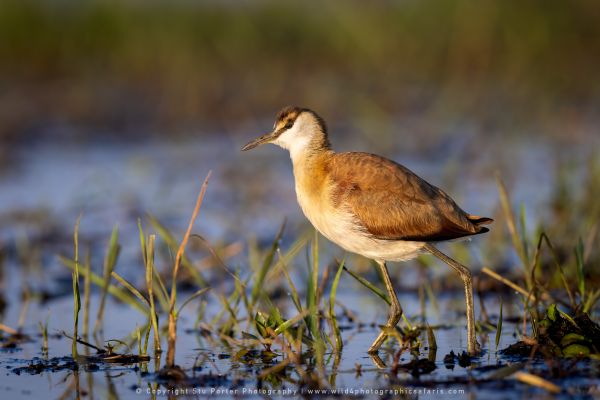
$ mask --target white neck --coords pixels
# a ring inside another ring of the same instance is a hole
[[[294,164],[301,162],[309,156],[311,147],[310,144],[310,138],[304,137],[290,143],[290,145],[286,147],[282,146],[288,150],[291,159]]]
[[[318,124],[310,114],[301,114],[297,119],[292,127],[281,134],[273,143],[289,151],[292,161],[294,165],[301,163],[317,150],[319,150],[315,143],[320,143],[323,133],[321,132]]]

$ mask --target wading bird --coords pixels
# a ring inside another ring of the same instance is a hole
[[[246,144],[241,151],[249,150],[265,143],[273,143],[289,151],[292,162],[298,203],[306,217],[321,234],[347,251],[361,255],[375,261],[380,269],[391,303],[389,320],[369,349],[369,353],[376,354],[387,337],[388,328],[394,328],[402,316],[402,309],[395,293],[386,265],[386,261],[404,261],[414,258],[421,252],[428,252],[446,263],[458,273],[463,281],[466,299],[468,352],[475,355],[480,351],[476,339],[471,274],[469,269],[438,250],[436,243],[482,233],[489,231],[483,225],[493,222],[491,218],[480,217],[466,213],[442,190],[428,183],[403,166],[380,156],[358,152],[336,153],[331,148],[324,120],[309,108],[287,107],[279,112],[272,131]]]

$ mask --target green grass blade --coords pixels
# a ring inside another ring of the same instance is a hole
[[[155,288],[155,292],[158,298],[162,308],[164,312],[169,312],[169,295],[163,280],[158,272],[155,267],[153,269],[153,284]]]
[[[581,299],[580,300],[581,303],[585,303],[585,287],[584,264],[584,247],[583,242],[581,238],[579,238],[575,251],[576,259],[577,273],[578,287]]]
[[[389,305],[391,305],[391,302],[387,295],[381,290],[364,278],[358,275],[344,266],[343,269],[348,273],[360,283],[386,302]]]
[[[87,341],[89,334],[89,322],[90,306],[91,284],[90,278],[91,264],[91,258],[89,250],[86,255],[86,259],[84,267],[84,290],[83,313],[83,336]]]
[[[337,289],[343,268],[344,268],[345,260],[342,260],[339,266],[333,281],[332,284],[329,301],[329,312],[332,323],[335,339],[335,348],[338,353],[343,349],[343,343],[334,308]]]
[[[584,305],[583,311],[586,313],[590,313],[590,312],[600,297],[600,289],[593,291],[587,296],[587,299]]]
[[[179,315],[185,306],[195,299],[203,294],[211,288],[206,287],[202,289],[198,290],[187,298],[180,306],[177,312],[177,315]]]
[[[122,289],[112,284],[110,284],[107,291],[109,294],[118,300],[131,306],[144,314],[147,314],[147,309],[125,290]],[[102,289],[104,286],[104,279],[100,276],[91,271],[85,270],[81,271],[84,275],[89,273],[91,282]],[[63,265],[72,270],[75,268],[75,263],[70,259],[59,255],[59,259]]]
[[[242,281],[240,277],[240,272],[239,267],[235,273],[235,277],[234,281],[235,287],[235,292],[242,301],[246,309],[248,317],[254,315],[254,310],[247,295],[246,290],[246,281]],[[248,318],[247,328],[252,322],[252,318]]]
[[[319,233],[315,228],[314,233],[314,239],[312,250],[312,258],[313,262],[312,273],[312,284],[314,289],[313,294],[314,305],[318,306],[320,302],[319,299],[319,278],[318,280],[319,272]]]
[[[523,270],[527,272],[529,265],[527,262],[527,258],[523,244],[516,227],[516,221],[510,202],[506,187],[499,174],[497,177],[497,183],[499,191],[501,206],[506,218],[507,227],[509,231],[514,247],[521,261]],[[529,274],[526,274],[527,280],[529,284]],[[527,288],[531,290],[531,287]]]
[[[545,233],[541,233],[540,238],[540,243],[542,239],[544,239],[551,253],[553,260],[555,266],[559,273],[562,282],[569,299],[572,308],[576,308],[576,302],[568,283],[566,277],[564,270],[560,264],[558,255],[551,242],[549,238]]]
[[[81,214],[77,219],[74,230],[74,267],[72,273],[72,278],[74,302],[74,323],[72,347],[72,355],[74,360],[76,360],[78,356],[77,346],[78,332],[78,326],[79,314],[81,306],[81,303],[79,287],[79,238],[78,240],[80,222],[81,220]]]
[[[148,300],[142,294],[142,293],[129,282],[118,274],[116,271],[112,271],[111,276],[116,280],[123,286],[144,303],[148,308],[149,309],[150,308],[150,304]]]
[[[238,322],[238,318],[236,310],[232,307],[229,299],[223,295],[218,295],[219,298],[224,307],[224,311],[226,311],[231,317],[222,325],[220,330],[223,332],[227,330],[232,325],[237,328]]]
[[[308,324],[314,343],[314,348],[318,367],[322,370],[324,366],[323,364],[325,348],[325,342],[319,327],[319,289],[318,285],[319,265],[319,233],[314,229],[314,234],[312,250],[312,267],[309,263],[309,283],[307,292]]]
[[[161,238],[166,244],[169,249],[173,254],[177,253],[179,247],[179,243],[173,234],[153,216],[149,215],[148,217],[151,224]],[[207,286],[207,281],[202,275],[194,266],[187,256],[183,253],[181,260],[181,264],[188,272],[197,285],[202,287]]]
[[[162,351],[160,341],[160,334],[158,326],[158,316],[156,310],[154,299],[154,286],[155,286],[153,278],[155,273],[154,268],[154,261],[155,235],[149,235],[147,244],[145,240],[142,243],[142,247],[144,255],[145,265],[145,277],[150,309],[150,319],[152,328],[154,332],[154,345],[155,353],[159,353]],[[163,305],[165,311],[168,311],[168,302]],[[142,232],[140,226],[140,232]],[[146,344],[146,350],[147,348],[147,342]]]
[[[138,355],[143,355],[142,343],[140,329],[136,323],[136,336],[138,348]]]
[[[286,331],[295,324],[305,318],[309,311],[305,310],[292,318],[282,323],[274,330],[274,335],[278,335]]]
[[[108,247],[107,253],[105,259],[104,265],[103,284],[100,304],[94,326],[94,334],[98,331],[102,323],[107,292],[110,285],[111,275],[116,263],[120,251],[120,247],[118,243],[118,228],[116,225],[112,232]]]
[[[141,355],[147,355],[148,353],[148,345],[149,343],[150,333],[153,328],[152,327],[152,323],[150,320],[147,325],[144,339],[143,354]]]
[[[502,332],[503,312],[503,303],[501,300],[500,306],[498,323],[497,324],[495,339],[495,345],[496,351],[497,351],[500,341]]]
[[[315,233],[313,240],[312,250],[313,262],[308,264],[308,273],[309,277],[306,298],[306,302],[309,313],[307,317],[307,323],[311,334],[314,340],[319,336],[318,327],[317,307],[318,303],[316,299],[318,295],[317,293],[318,289],[318,238]]]
[[[524,260],[527,266],[530,266],[529,251],[529,244],[527,239],[526,218],[526,213],[525,206],[522,202],[520,209],[519,224],[520,222],[520,230],[521,246],[523,250],[523,254],[525,258]]]
[[[278,253],[279,261],[282,266],[282,270],[285,276],[291,291],[291,297],[294,304],[299,313],[302,313],[303,311],[298,292],[289,274],[287,267],[287,265],[284,260],[280,250],[278,248]]]
[[[434,331],[433,330],[429,324],[427,324],[426,327],[427,333],[428,345],[429,349],[436,350],[437,350],[437,343],[435,337]]]
[[[138,227],[140,244],[143,258],[143,261],[144,265],[147,265],[147,248],[144,234],[140,218],[138,218],[137,223]]]
[[[303,234],[293,242],[289,249],[285,252],[283,258],[279,259],[272,269],[268,272],[268,278],[275,277],[277,273],[279,273],[283,263],[289,264],[305,246],[309,243],[311,236],[309,232]]]
[[[436,297],[434,293],[433,289],[429,280],[427,280],[424,284],[425,291],[430,302],[436,314],[439,314],[439,305]]]
[[[259,271],[257,272],[255,280],[253,283],[253,288],[251,294],[251,304],[255,305],[258,298],[259,294],[262,289],[263,284],[268,271],[272,264],[274,257],[276,251],[279,246],[286,224],[285,220],[284,220],[274,240],[268,253],[267,254]]]

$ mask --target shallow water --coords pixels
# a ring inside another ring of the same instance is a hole
[[[13,398],[47,396],[56,398],[75,389],[73,371],[16,374],[13,369],[28,365],[33,358],[42,357],[37,323],[49,319],[50,344],[48,358],[70,356],[72,344],[58,333],[72,329],[72,306],[70,273],[57,259],[56,254],[72,255],[71,234],[76,216],[83,213],[80,232],[84,248],[91,248],[93,269],[99,273],[111,226],[118,223],[123,250],[115,270],[138,287],[143,287],[143,270],[140,258],[136,221],[146,213],[154,215],[175,232],[183,231],[205,174],[213,169],[213,175],[195,231],[214,243],[239,243],[242,250],[226,260],[231,269],[239,266],[244,277],[247,260],[247,241],[252,237],[265,244],[272,240],[284,217],[289,221],[282,245],[284,250],[307,225],[296,204],[289,158],[281,150],[267,147],[248,153],[240,153],[241,138],[208,136],[189,141],[173,142],[71,144],[63,143],[42,143],[14,150],[9,168],[0,172],[0,243],[7,250],[1,289],[9,304],[0,322],[16,327],[22,310],[21,291],[25,283],[35,295],[45,293],[52,296],[47,303],[31,300],[22,329],[36,341],[20,345],[16,350],[0,350],[0,396]],[[344,349],[335,374],[331,354],[324,372],[329,377],[335,375],[335,388],[368,390],[356,393],[368,397],[382,394],[371,391],[402,387],[431,390],[418,397],[463,396],[470,394],[495,398],[544,394],[539,390],[513,380],[480,383],[499,366],[513,361],[495,355],[494,332],[484,346],[487,352],[470,367],[447,369],[442,360],[447,353],[465,351],[464,305],[461,290],[438,293],[439,310],[426,300],[427,324],[450,326],[435,331],[438,347],[434,372],[417,378],[403,371],[394,376],[387,370],[379,370],[365,351],[378,333],[376,324],[385,321],[387,310],[382,302],[344,273],[337,298],[365,324],[340,322],[349,327],[343,331]],[[486,146],[467,139],[450,142],[451,147],[412,146],[405,148],[400,145],[369,149],[393,157],[429,180],[447,189],[466,210],[483,215],[494,215],[498,205],[494,171],[499,168],[509,181],[515,203],[524,202],[531,222],[544,216],[554,183],[556,154],[568,160],[570,156],[581,161],[594,150],[582,145],[564,148],[548,142],[529,139],[507,145],[503,137],[489,137]],[[180,319],[176,362],[197,379],[200,390],[235,389],[244,396],[244,389],[257,389],[257,374],[268,365],[253,359],[251,365],[231,358],[234,351],[191,332],[198,307],[190,306]],[[78,370],[80,393],[95,397],[139,398],[156,381],[154,360],[140,367],[99,364],[99,371]],[[409,319],[418,323],[421,311],[416,289],[426,279],[432,280],[447,276],[456,279],[439,265],[424,276],[413,267],[393,265],[391,274],[400,287],[411,289],[401,293],[400,300]],[[124,338],[146,321],[140,313],[109,298],[106,307],[104,339]],[[580,375],[556,379],[566,396],[598,393],[599,380]],[[489,239],[476,238],[469,247],[475,269],[484,261]],[[301,254],[290,267],[298,290],[305,290],[305,263]],[[505,323],[499,349],[515,342],[516,325]],[[520,304],[504,296],[504,317],[521,315]],[[491,293],[484,297],[488,311],[495,319],[501,294]],[[322,240],[323,262],[344,254]],[[209,297],[207,315],[214,315],[221,307],[216,297]],[[349,258],[351,268],[363,271],[364,260]],[[231,282],[217,281],[215,290],[228,292]],[[591,361],[583,367],[597,377],[598,365]],[[97,290],[92,297],[92,317],[99,302]],[[400,362],[409,362],[410,354],[404,353]],[[391,364],[391,353],[382,358]],[[298,389],[289,382],[282,387]],[[287,318],[295,314],[289,308]],[[531,368],[545,368],[534,363]],[[144,219],[147,232],[152,231]]]
[[[7,241],[22,232],[14,213],[42,212],[49,223],[71,230],[77,215],[83,213],[82,232],[109,232],[114,222],[128,229],[127,223],[146,213],[154,215],[178,228],[185,225],[203,178],[212,169],[213,175],[198,228],[211,239],[247,238],[249,233],[269,237],[273,236],[284,217],[297,226],[306,224],[296,203],[291,166],[287,153],[270,145],[248,152],[238,151],[246,138],[206,135],[183,141],[171,141],[74,143],[69,141],[33,143],[10,150],[9,167],[0,171],[0,218],[5,222],[0,228],[0,239]],[[439,143],[421,144],[413,138],[412,142],[372,143],[360,138],[346,138],[338,147],[340,151],[363,150],[385,155],[405,165],[424,178],[448,191],[465,210],[482,215],[492,215],[499,204],[494,173],[499,172],[507,182],[514,202],[525,204],[531,221],[543,215],[554,188],[558,161],[569,163],[574,172],[573,181],[588,167],[586,163],[600,140],[592,136],[589,141],[565,146],[564,142],[532,137],[517,138],[492,135],[484,139],[466,135],[439,139]]]
[[[365,351],[377,333],[377,328],[367,325],[361,328],[354,324],[343,330],[344,347],[339,365],[334,368],[333,355],[327,354],[325,372],[330,380],[334,376],[335,382],[330,388],[341,390],[347,395],[364,395],[370,397],[382,394],[384,390],[421,391],[418,398],[434,398],[440,395],[465,397],[470,394],[500,399],[512,395],[542,395],[543,391],[512,380],[485,382],[497,369],[517,360],[496,355],[494,343],[484,344],[484,354],[467,367],[456,365],[451,369],[445,365],[443,359],[451,350],[457,353],[465,350],[465,335],[464,324],[455,309],[456,296],[442,296],[440,303],[441,310],[439,315],[429,308],[428,321],[432,326],[440,322],[448,325],[448,315],[457,324],[435,330],[438,347],[434,371],[419,377],[406,372],[390,373],[393,353],[382,352],[382,358],[389,368],[380,370]],[[38,337],[35,342],[23,344],[18,350],[5,350],[0,353],[0,394],[11,398],[28,396],[59,398],[64,392],[75,392],[74,381],[78,374],[80,394],[93,393],[94,398],[105,398],[112,393],[116,398],[131,399],[151,396],[150,390],[169,390],[164,385],[155,386],[156,378],[154,360],[144,364],[127,366],[106,364],[82,365],[77,373],[69,370],[31,374],[27,372],[16,373],[18,368],[28,366],[33,358],[43,358]],[[260,398],[256,377],[263,369],[281,361],[282,355],[275,345],[274,351],[280,355],[270,363],[262,363],[259,358],[245,362],[232,358],[238,350],[217,345],[192,332],[193,316],[189,313],[180,319],[176,361],[196,383],[187,388],[180,388],[180,394],[205,395],[234,394]],[[109,300],[105,322],[105,338],[125,338],[136,324],[141,325],[145,320],[124,306]],[[564,397],[593,393],[599,382],[597,376],[599,364],[587,363],[591,376],[579,375],[552,380],[564,388]],[[339,293],[341,302],[361,315],[374,316],[361,321],[370,322],[384,318],[384,307],[367,293],[358,300],[354,292],[343,291]],[[61,357],[70,354],[71,341],[54,334],[50,338],[48,358]],[[63,298],[52,303],[52,316],[70,315],[72,308],[71,299]],[[499,349],[514,342],[515,325],[506,322],[500,342]],[[264,383],[264,390],[282,390],[273,394],[289,394],[301,389],[289,382],[273,387]],[[408,315],[416,315],[414,296],[404,295],[399,297]],[[50,333],[56,333],[62,329],[66,321],[50,317]],[[47,313],[45,307],[32,307],[30,320]],[[411,357],[406,351],[400,359],[401,364],[410,361]],[[530,367],[544,369],[544,362],[534,362]],[[27,326],[25,331],[35,336],[35,327]],[[426,347],[421,351],[420,358],[428,358]],[[158,392],[157,397],[175,392]],[[391,343],[393,349],[397,350],[397,345]],[[91,304],[98,304],[96,297]]]

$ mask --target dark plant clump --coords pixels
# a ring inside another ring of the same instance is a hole
[[[557,357],[571,358],[576,357],[587,357],[591,354],[600,354],[600,326],[589,318],[587,313],[581,312],[573,317],[559,311],[555,304],[552,304],[546,312],[545,318],[540,321],[537,339],[526,341],[520,341],[505,348],[500,353],[504,355],[519,356],[526,356],[539,355],[546,358]]]

